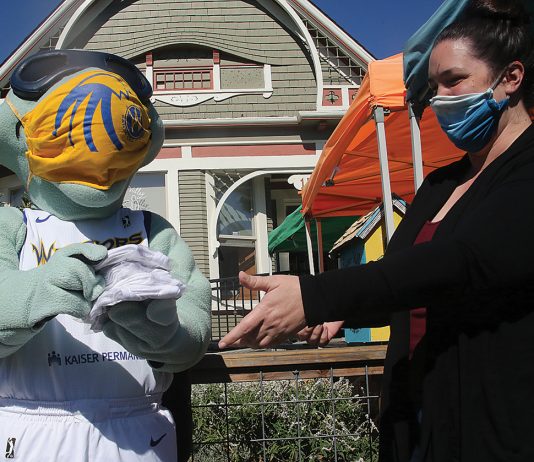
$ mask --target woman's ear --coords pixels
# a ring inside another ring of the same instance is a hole
[[[504,90],[509,97],[517,93],[524,79],[525,74],[525,70],[523,64],[519,61],[513,61],[507,68],[503,76],[503,80],[502,82]]]

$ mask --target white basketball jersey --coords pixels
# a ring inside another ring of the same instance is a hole
[[[88,324],[68,315],[59,315],[46,324],[43,330],[13,355],[0,360],[0,397],[44,401],[70,401],[84,399],[103,399],[134,398],[163,392],[169,387],[173,375],[154,371],[145,360],[130,353],[119,344],[105,336],[102,332],[96,333],[90,330]],[[109,249],[127,244],[147,245],[147,232],[145,228],[143,212],[123,208],[113,215],[105,219],[70,222],[61,220],[46,212],[28,209],[24,210],[27,234],[20,256],[20,270],[30,270],[46,263],[56,250],[73,243],[94,242],[105,246]]]

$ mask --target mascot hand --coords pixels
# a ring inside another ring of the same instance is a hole
[[[151,361],[164,363],[175,354],[179,328],[179,323],[175,300],[153,300],[147,303],[139,302],[122,302],[112,307],[108,312],[109,320],[103,325],[103,330],[106,335],[120,344],[130,352]]]
[[[5,357],[15,352],[41,330],[47,321],[59,314],[68,314],[80,318],[86,317],[92,306],[92,301],[98,297],[104,288],[104,279],[100,276],[96,276],[91,265],[103,259],[107,254],[107,248],[98,245],[85,243],[68,246],[57,251],[46,264],[27,271],[4,269],[0,271],[0,298],[3,308],[0,318],[0,357]]]
[[[30,326],[38,326],[50,318],[58,314],[68,314],[78,318],[83,318],[88,315],[94,301],[103,291],[105,284],[103,277],[96,274],[92,266],[105,258],[108,250],[103,246],[89,243],[81,243],[67,246],[58,250],[47,263],[34,271],[41,271],[40,278],[41,282],[36,289],[40,295],[32,306],[29,315],[28,322]]]

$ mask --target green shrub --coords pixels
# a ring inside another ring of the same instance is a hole
[[[377,458],[378,437],[376,428],[366,415],[367,401],[356,399],[353,385],[346,379],[340,379],[331,383],[329,379],[243,383],[194,385],[192,393],[194,428],[194,462],[222,462],[228,460],[226,452],[232,462],[255,462],[328,461],[374,462]]]

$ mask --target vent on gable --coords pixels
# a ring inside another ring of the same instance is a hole
[[[57,32],[50,37],[41,45],[40,50],[43,51],[47,51],[54,50],[57,44],[62,32],[64,28],[65,27],[60,27]]]
[[[367,71],[349,57],[343,50],[324,34],[320,31],[307,19],[302,18],[312,38],[319,53],[320,58],[323,64],[327,66],[328,71],[325,76],[325,83],[330,84],[337,84],[341,83],[337,78],[338,75],[346,84],[353,85],[360,85],[366,72]],[[337,74],[335,79],[333,74]]]

